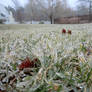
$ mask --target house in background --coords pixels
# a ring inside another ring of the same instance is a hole
[[[77,12],[74,12],[74,14],[66,15],[66,16],[62,16],[62,17],[57,18],[54,20],[55,24],[79,24],[80,23],[81,24],[81,23],[89,23],[92,22],[92,21],[90,21],[90,19],[92,20],[92,17],[90,18],[90,16],[89,16],[89,10],[88,9],[87,10],[81,10]],[[92,16],[92,15],[91,16]]]
[[[5,21],[9,21],[9,11],[8,10],[4,5],[0,4],[0,22],[1,24],[7,22]]]
[[[55,22],[55,24],[74,24],[85,23],[89,23],[89,15],[79,15],[81,16],[76,16],[64,17],[58,18],[54,20]]]

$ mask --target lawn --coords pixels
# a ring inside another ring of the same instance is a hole
[[[37,25],[0,25],[0,92],[92,92],[92,24],[70,24],[64,25],[66,24],[60,25],[50,25],[41,24]],[[63,28],[67,30],[65,31],[71,30],[73,34],[67,34],[69,33],[62,34],[62,30]]]

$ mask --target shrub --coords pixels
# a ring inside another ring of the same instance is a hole
[[[44,22],[42,21],[40,21],[39,24],[44,24]]]

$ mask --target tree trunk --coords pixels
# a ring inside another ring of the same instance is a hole
[[[89,4],[89,22],[92,22],[92,1],[90,1]]]
[[[51,24],[54,24],[54,20],[53,16],[50,16],[50,20]]]

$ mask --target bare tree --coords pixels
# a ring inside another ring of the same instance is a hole
[[[64,17],[72,16],[73,15],[73,11],[69,6],[68,8],[67,1],[68,0],[38,0],[40,7],[42,7],[42,8],[44,12],[49,18],[51,22],[51,24],[55,22],[54,21],[55,18]]]
[[[73,10],[69,7],[68,8],[67,1],[65,0],[29,0],[29,2],[26,6],[25,9],[26,15],[26,19],[30,21],[31,19],[31,21],[34,20],[50,20],[51,24],[53,24],[55,19],[57,18],[71,16],[73,14]]]
[[[32,22],[32,21],[38,18],[40,10],[39,11],[39,7],[37,3],[36,4],[36,0],[29,0],[29,3],[26,5],[25,10],[27,16],[30,21],[31,19],[31,24]]]
[[[85,5],[86,7],[88,2],[89,15],[89,22],[92,22],[92,0],[79,0],[77,1],[85,3]]]
[[[92,22],[92,0],[88,0],[89,4],[89,22]]]
[[[85,15],[89,14],[89,11],[88,6],[84,3],[79,3],[81,4],[77,5],[77,12],[78,14],[76,15]]]
[[[51,24],[55,23],[54,22],[55,13],[55,9],[57,4],[58,1],[59,3],[59,0],[37,0],[37,1],[42,9],[43,12],[47,15],[50,20]]]
[[[25,16],[24,12],[24,8],[22,7],[21,6],[19,2],[17,1],[19,0],[12,0],[13,4],[14,4],[15,8],[14,16],[16,21],[19,21],[17,22],[22,23],[24,20],[24,14]]]

